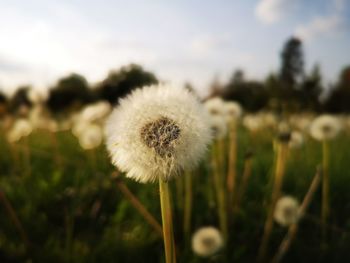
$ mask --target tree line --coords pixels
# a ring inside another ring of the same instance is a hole
[[[292,36],[283,46],[281,54],[281,65],[278,72],[269,74],[264,81],[246,79],[244,72],[240,70],[235,70],[231,77],[226,83],[222,84],[214,80],[210,87],[209,97],[220,96],[227,100],[236,100],[248,111],[271,110],[279,112],[313,111],[317,112],[350,113],[350,66],[344,67],[335,83],[327,87],[323,84],[320,66],[316,64],[310,72],[305,72],[302,41]],[[145,85],[156,84],[158,80],[154,73],[150,72],[135,63],[110,72],[105,79],[92,87],[82,75],[76,74],[71,74],[60,79],[49,90],[46,105],[51,112],[58,114],[76,109],[86,104],[102,100],[106,100],[113,104],[117,103],[118,99],[124,96],[134,89]],[[23,86],[18,88],[12,97],[8,98],[0,91],[0,116],[6,112],[17,113],[22,106],[31,107],[32,103],[27,95],[31,86]],[[190,84],[186,84],[187,88],[192,89]]]

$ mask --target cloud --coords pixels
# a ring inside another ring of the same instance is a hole
[[[321,17],[317,17],[312,20],[308,24],[304,25],[298,26],[295,31],[295,35],[305,41],[311,41],[318,37],[325,36],[332,34],[337,31],[341,24],[342,20],[342,19],[339,15],[335,14],[335,15]]]
[[[261,21],[266,24],[271,24],[277,22],[282,18],[288,13],[290,12],[292,8],[295,3],[295,0],[261,0],[258,4],[255,9],[255,14],[257,18]]]

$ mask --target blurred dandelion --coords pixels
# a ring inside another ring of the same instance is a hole
[[[202,257],[208,257],[212,256],[217,253],[220,249],[222,249],[224,245],[224,241],[221,234],[219,230],[214,227],[202,227],[193,234],[192,241],[192,248],[195,254]]]
[[[297,222],[298,221],[300,216],[299,211],[299,202],[294,198],[290,196],[283,196],[277,201],[274,214],[274,218],[276,222],[282,226],[288,226]]]

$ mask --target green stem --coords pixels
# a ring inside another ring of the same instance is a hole
[[[265,258],[269,242],[273,227],[273,217],[276,204],[281,192],[281,188],[283,183],[283,179],[285,171],[285,166],[287,157],[288,149],[288,144],[279,142],[277,148],[277,156],[275,172],[273,189],[272,193],[271,202],[264,228],[264,232],[263,236],[259,250],[258,257],[258,262],[263,262]]]
[[[322,214],[321,218],[322,224],[322,233],[323,241],[325,241],[326,237],[326,231],[327,223],[329,215],[329,146],[328,142],[324,140],[322,144],[323,152],[322,177],[323,175],[322,182]]]
[[[160,201],[161,206],[161,210],[163,229],[163,234],[164,244],[166,263],[176,263],[175,247],[173,233],[173,227],[172,220],[171,207],[169,189],[168,183],[159,178]]]
[[[217,201],[218,213],[220,229],[223,235],[225,242],[227,239],[227,223],[226,206],[223,181],[223,173],[220,172],[220,154],[219,149],[217,143],[214,143],[212,152],[213,156],[212,157],[212,161],[214,181],[215,191],[216,189]]]
[[[185,172],[184,176],[185,188],[184,216],[184,228],[185,244],[189,245],[191,226],[191,222],[192,202],[192,174],[189,172]]]
[[[235,191],[236,185],[236,170],[237,148],[237,139],[235,123],[231,121],[230,125],[229,142],[229,152],[228,169],[227,180],[228,202],[228,209],[229,213],[233,212],[234,198]]]

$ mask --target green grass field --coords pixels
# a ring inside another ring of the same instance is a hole
[[[0,208],[0,262],[164,262],[163,241],[120,191],[111,175],[115,168],[110,163],[104,144],[95,150],[85,151],[81,149],[75,137],[68,132],[58,132],[53,136],[44,131],[36,131],[28,137],[12,145],[7,142],[3,133],[0,137],[0,187],[16,213],[28,242],[21,236],[15,223],[2,202]],[[253,164],[252,173],[239,210],[230,224],[227,245],[218,255],[210,259],[202,259],[194,255],[183,234],[183,195],[180,188],[182,177],[171,181],[173,205],[174,230],[179,262],[255,262],[261,239],[271,190],[274,161],[273,132],[263,131],[251,137],[245,129],[241,128],[238,135],[238,188],[243,170],[246,151],[253,151]],[[321,191],[318,189],[304,218],[300,221],[297,236],[282,262],[346,262],[350,254],[350,136],[344,132],[330,144],[330,173],[331,207],[330,219],[327,228],[329,232],[326,244],[322,246],[320,217],[321,209]],[[316,172],[316,166],[321,163],[322,155],[321,144],[308,137],[301,148],[290,151],[282,192],[302,201]],[[208,153],[208,159],[203,161],[199,168],[193,172],[193,196],[191,232],[205,225],[219,226],[209,157]],[[139,184],[122,176],[121,179],[157,220],[161,223],[158,184]],[[268,250],[269,259],[274,255],[287,230],[275,224]]]

